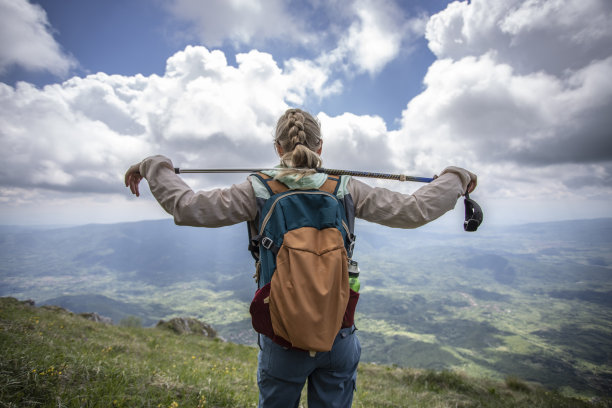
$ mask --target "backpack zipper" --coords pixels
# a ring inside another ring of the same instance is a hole
[[[326,195],[332,197],[338,201],[339,201],[335,195],[322,191],[293,191],[276,198],[270,207],[270,208],[263,221],[260,229],[260,233],[263,233],[268,222],[276,205],[281,199],[290,195],[301,194],[315,194]],[[349,229],[344,220],[342,220],[342,225],[347,235],[351,235]]]

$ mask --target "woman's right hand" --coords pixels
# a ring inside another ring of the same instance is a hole
[[[477,183],[477,179],[475,175],[469,183],[467,187],[467,192],[468,194],[473,192],[476,187]]]
[[[132,193],[139,197],[139,184],[143,177],[140,173],[139,169],[140,167],[140,163],[132,165],[125,174],[125,186],[130,188]]]

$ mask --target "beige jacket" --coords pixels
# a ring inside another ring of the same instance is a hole
[[[194,192],[174,171],[173,163],[165,156],[152,156],[140,162],[140,174],[147,179],[151,192],[163,208],[174,217],[174,221],[178,225],[209,227],[221,227],[255,219],[257,210],[255,195],[249,179],[228,188]],[[346,186],[355,202],[355,217],[394,228],[415,228],[434,220],[453,208],[471,180],[476,180],[476,176],[466,170],[456,167],[448,167],[432,182],[425,185],[410,195],[392,191],[384,188],[376,188],[352,178]]]

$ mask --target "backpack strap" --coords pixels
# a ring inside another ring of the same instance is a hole
[[[258,178],[263,184],[269,192],[271,196],[275,194],[281,193],[290,190],[286,185],[270,176],[265,174],[261,172],[251,174]]]
[[[328,177],[321,187],[319,187],[319,190],[327,192],[336,195],[340,186],[340,177],[339,177],[328,175]]]
[[[259,248],[262,238],[259,234],[259,220],[263,217],[261,213],[266,200],[260,197],[256,197],[258,209],[257,210],[257,216],[255,220],[249,221],[247,223],[247,227],[249,239],[249,243],[248,248],[256,264],[256,271],[254,277],[257,283],[259,284],[259,271],[260,265],[259,252]],[[287,186],[279,181],[261,172],[251,174],[251,176],[256,177],[267,190],[270,196],[290,190]]]
[[[350,260],[352,258],[356,237],[354,233],[355,219],[355,212],[354,203],[350,194],[345,191],[341,199],[345,212],[347,224],[349,231],[348,238],[349,244],[347,250],[347,254]],[[336,176],[328,175],[328,178],[319,189],[333,194],[338,197],[338,193],[342,185],[342,176]]]

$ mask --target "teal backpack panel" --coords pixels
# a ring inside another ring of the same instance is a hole
[[[326,228],[337,228],[341,233],[348,254],[351,249],[351,235],[343,201],[339,199],[333,194],[317,190],[291,190],[270,196],[261,210],[261,217],[259,225],[260,257],[261,266],[259,284],[260,288],[270,282],[273,273],[276,268],[276,254],[283,243],[283,238],[286,233],[294,229],[305,227],[312,227],[320,230]]]

